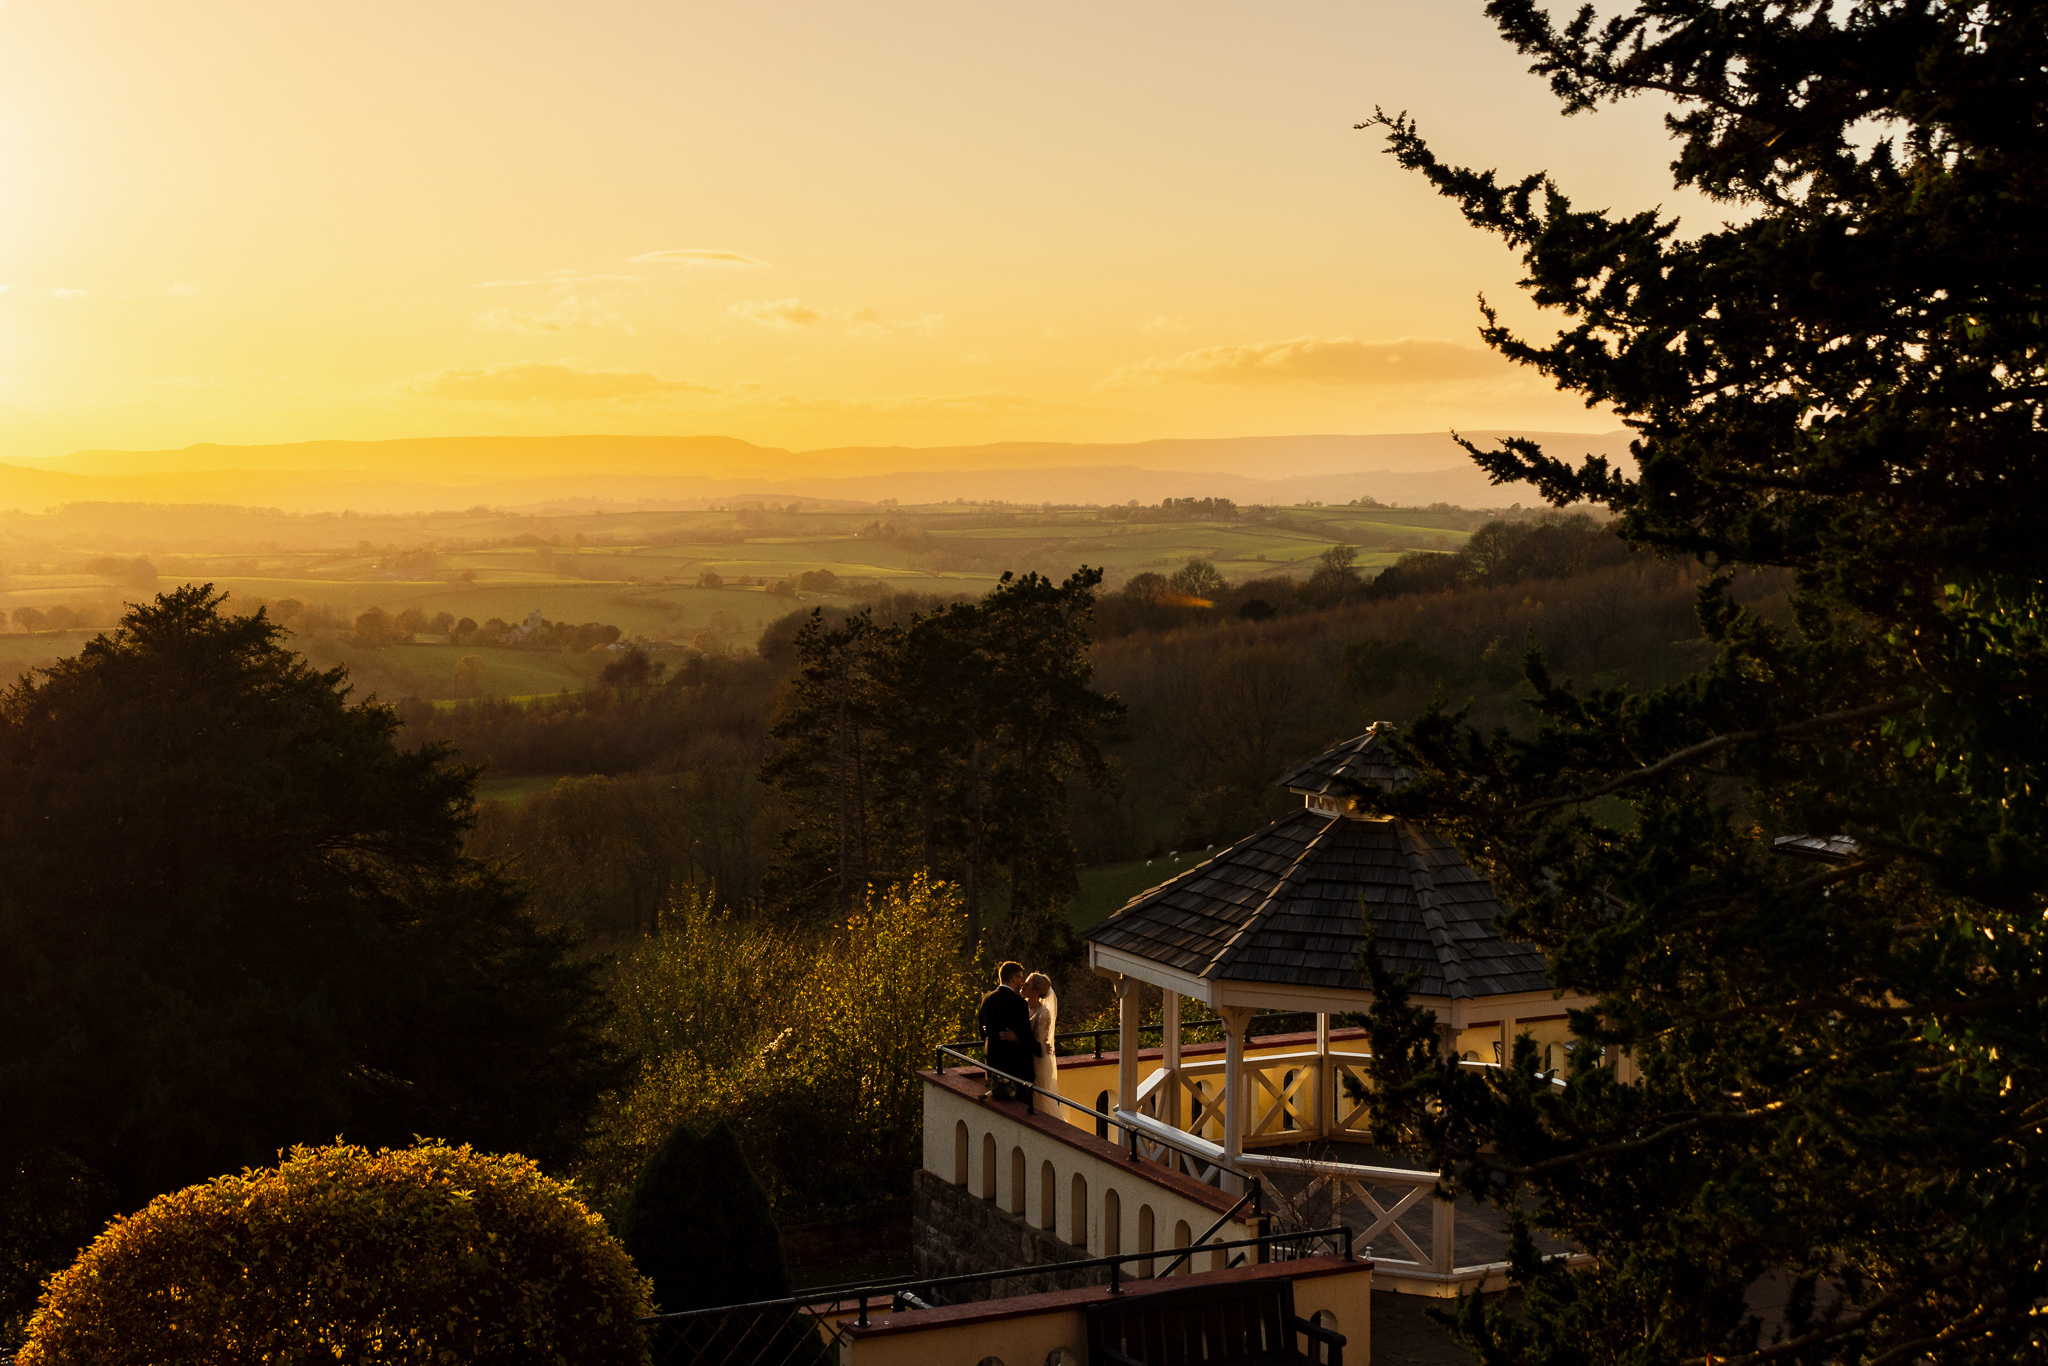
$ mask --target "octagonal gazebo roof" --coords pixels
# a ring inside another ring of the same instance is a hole
[[[1137,897],[1086,935],[1093,963],[1218,1004],[1230,1000],[1280,1008],[1363,1009],[1371,991],[1356,961],[1365,934],[1361,903],[1374,911],[1381,961],[1396,973],[1416,972],[1415,997],[1447,1002],[1549,990],[1542,951],[1498,936],[1493,925],[1504,907],[1449,840],[1409,821],[1362,817],[1338,791],[1337,781],[1397,783],[1408,775],[1384,754],[1385,727],[1377,727],[1292,770],[1280,784],[1303,794],[1307,805],[1179,876]]]

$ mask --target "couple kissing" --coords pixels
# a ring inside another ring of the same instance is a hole
[[[1033,1090],[1057,1095],[1055,1036],[1057,1003],[1050,980],[1043,972],[1028,974],[1021,963],[1005,960],[998,969],[999,985],[981,999],[976,1017],[988,1064],[986,1094],[999,1099],[1023,1101],[1028,1108],[1050,1113],[1054,1102]]]

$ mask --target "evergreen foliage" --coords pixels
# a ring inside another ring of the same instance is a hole
[[[1732,223],[1688,238],[1668,216],[1581,211],[1543,174],[1512,181],[1443,163],[1406,117],[1382,118],[1394,155],[1522,253],[1531,297],[1567,319],[1556,342],[1526,341],[1486,313],[1492,345],[1621,414],[1635,431],[1635,470],[1561,460],[1522,440],[1473,453],[1499,480],[1530,479],[1554,502],[1605,501],[1637,550],[1698,557],[1721,572],[1700,595],[1700,616],[1719,653],[1703,672],[1659,692],[1577,691],[1529,658],[1539,724],[1533,736],[1484,735],[1439,711],[1406,733],[1416,784],[1367,799],[1449,829],[1519,907],[1508,929],[1548,949],[1556,985],[1599,999],[1578,1018],[1570,1087],[1550,1087],[1527,1048],[1491,1079],[1392,1050],[1378,1100],[1382,1124],[1424,1143],[1465,1189],[1532,1216],[1599,1260],[1583,1271],[1543,1263],[1518,1239],[1519,1313],[1475,1298],[1459,1324],[1485,1363],[2022,1361],[2046,1357],[2035,1307],[2048,1292],[2048,804],[2048,734],[2042,718],[2048,363],[2047,17],[2038,6],[1883,0],[1646,0],[1603,22],[1590,7],[1560,26],[1533,0],[1493,0],[1487,10],[1573,112],[1648,92],[1674,102],[1675,179],[1730,205]],[[1732,600],[1730,575],[1756,565],[1792,573],[1794,620],[1774,626]],[[1771,1324],[1749,1306],[1768,1277],[1788,1292]],[[1594,819],[1592,802],[1611,793],[1634,807],[1625,826]],[[1777,842],[1796,836],[1842,837],[1807,862]],[[1390,997],[1381,1024],[1393,1040],[1415,1024]]]
[[[475,775],[434,747],[400,750],[390,709],[347,701],[343,672],[311,670],[264,615],[224,617],[210,588],[185,587],[131,610],[118,630],[0,695],[0,1133],[0,1186],[60,1155],[111,1182],[114,1208],[136,1209],[154,1195],[336,1132],[390,1144],[427,1130],[552,1161],[575,1153],[600,1092],[618,1073],[590,975],[523,915],[518,892],[461,853]]]
[[[402,1150],[374,1152],[346,1145],[294,1149],[286,1161],[159,1197],[100,1236],[71,1269],[52,1279],[16,1362],[21,1366],[206,1366],[223,1361],[454,1361],[489,1366],[540,1360],[607,1366],[644,1366],[648,1351],[635,1318],[648,1311],[646,1290],[623,1251],[567,1185],[551,1180],[527,1159],[423,1142]]]
[[[1068,779],[1106,779],[1097,736],[1122,715],[1122,704],[1091,689],[1087,625],[1102,573],[1085,567],[1058,585],[1036,574],[1006,575],[982,600],[938,606],[901,626],[879,624],[866,612],[830,626],[816,613],[794,642],[800,667],[772,733],[781,746],[762,768],[763,778],[791,798],[790,823],[772,890],[797,905],[829,905],[843,916],[863,904],[869,885],[896,886],[921,874],[958,884],[966,909],[965,943],[976,944],[992,877],[1003,875],[1008,896],[1007,951],[1045,954],[1063,925],[1058,916],[1075,889],[1075,856],[1068,824]]]
[[[752,1170],[731,1125],[722,1119],[705,1132],[679,1125],[657,1149],[642,1170],[627,1200],[620,1238],[641,1273],[652,1281],[655,1303],[662,1313],[775,1299],[791,1294],[789,1275],[769,1200]]]

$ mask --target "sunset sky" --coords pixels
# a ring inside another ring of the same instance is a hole
[[[0,44],[0,459],[75,450],[429,435],[715,432],[790,447],[1438,430],[1452,425],[1601,430],[1616,424],[1475,349],[1476,295],[1483,291],[1523,322],[1514,262],[1352,128],[1377,105],[1414,112],[1446,156],[1517,172],[1548,166],[1582,204],[1674,205],[1658,111],[1641,106],[1568,120],[1469,0],[1125,0],[1037,4],[462,0],[154,4],[136,0],[4,0]]]

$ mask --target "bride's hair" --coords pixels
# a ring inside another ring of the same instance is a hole
[[[1052,984],[1048,976],[1041,972],[1036,972],[1027,977],[1025,985],[1039,992],[1041,996],[1049,997],[1053,995]]]

